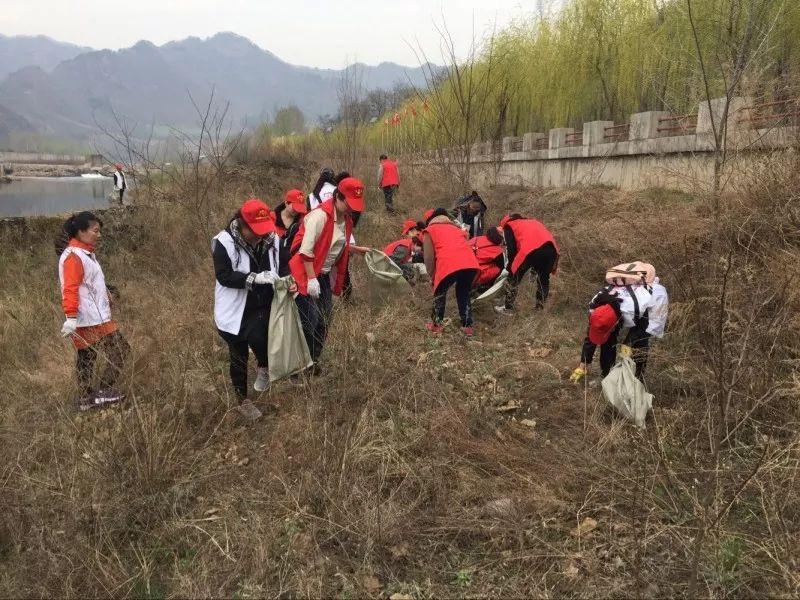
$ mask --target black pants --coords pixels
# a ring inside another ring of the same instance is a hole
[[[397,188],[396,185],[382,187],[383,194],[384,192],[385,206],[387,211],[392,212],[393,210],[393,196]]]
[[[329,275],[325,273],[317,278],[320,285],[320,295],[317,299],[300,294],[295,298],[303,328],[304,335],[313,361],[317,362],[322,352],[332,318],[333,306],[332,290]]]
[[[341,294],[342,299],[346,300],[350,300],[352,297],[353,290],[351,278],[350,274],[349,263],[346,271]]]
[[[450,274],[440,282],[434,292],[432,319],[435,324],[441,324],[444,318],[447,292],[451,286],[455,285],[455,291],[459,314],[462,327],[469,327],[473,325],[470,293],[477,271],[476,269],[463,269]]]
[[[549,293],[550,283],[550,275],[557,261],[558,254],[553,244],[548,242],[527,255],[517,271],[509,274],[506,286],[505,308],[510,309],[514,307],[519,286],[525,274],[530,270],[532,275],[536,280],[536,308],[542,308]]]
[[[636,326],[630,329],[624,343],[632,347],[632,357],[636,366],[636,377],[641,379],[645,370],[648,356],[650,335],[646,332],[645,328]],[[618,325],[609,338],[600,348],[600,354],[601,376],[606,377],[616,362],[618,338],[622,325]],[[591,364],[597,346],[591,342],[587,335],[583,344],[581,356],[581,363]]]
[[[238,336],[218,329],[220,335],[228,345],[230,360],[230,375],[233,388],[240,401],[247,397],[247,372],[249,353],[250,348],[255,355],[259,367],[268,367],[268,342],[269,308],[258,308],[244,311]]]
[[[100,378],[98,389],[106,389],[114,387],[122,370],[124,362],[130,350],[129,344],[118,331],[110,334],[91,346],[77,351],[76,371],[80,395],[84,397],[91,393],[93,388],[94,368],[99,355],[106,363]]]

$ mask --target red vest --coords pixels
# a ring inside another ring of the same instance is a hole
[[[480,270],[473,284],[473,286],[491,284],[498,277],[502,269],[495,262],[498,257],[502,255],[503,251],[502,246],[493,243],[485,236],[479,236],[468,240],[472,248],[478,261]]]
[[[314,247],[314,255],[313,259],[303,256],[299,251],[305,232],[305,218],[301,224],[293,240],[291,249],[292,255],[289,261],[290,272],[297,284],[299,292],[303,295],[307,295],[308,278],[306,272],[305,263],[311,259],[314,273],[319,276],[332,242],[333,236],[335,206],[333,201],[328,200],[313,210],[321,210],[326,213],[328,217],[321,233]],[[352,219],[346,215],[345,220],[345,246],[330,272],[335,276],[332,282],[334,294],[338,296],[342,291],[349,258],[350,239],[352,231]]]
[[[512,274],[516,273],[527,256],[532,252],[538,249],[548,242],[552,243],[558,254],[558,247],[553,236],[545,226],[539,221],[532,219],[518,219],[507,222],[505,226],[510,228],[513,234],[517,244],[517,252],[513,262],[509,271]],[[553,271],[555,274],[555,265]]]
[[[430,238],[434,246],[435,270],[433,284],[434,291],[443,279],[454,272],[466,269],[479,269],[479,265],[474,253],[468,244],[461,229],[451,222],[434,223],[428,225],[425,232]]]
[[[409,263],[412,259],[413,247],[411,238],[405,238],[389,243],[383,250],[383,252],[390,257],[397,248],[402,246],[407,248],[407,254],[401,263]]]
[[[383,169],[380,187],[384,187],[396,185],[400,184],[399,173],[397,163],[389,159],[386,159],[381,162]]]

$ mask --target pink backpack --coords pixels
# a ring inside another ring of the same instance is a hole
[[[638,261],[620,264],[610,269],[606,272],[606,282],[616,286],[621,286],[643,284],[649,285],[653,283],[656,275],[655,268],[651,264]]]

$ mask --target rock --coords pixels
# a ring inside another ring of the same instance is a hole
[[[512,515],[514,511],[514,501],[510,498],[506,497],[489,501],[489,502],[485,504],[483,508],[486,513],[493,516],[506,518]]]
[[[498,412],[508,412],[519,409],[521,405],[518,401],[514,400],[510,400],[505,404],[494,409]]]

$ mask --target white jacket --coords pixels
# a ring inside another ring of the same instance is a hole
[[[648,313],[649,321],[647,333],[659,339],[663,337],[665,330],[668,314],[668,305],[669,301],[667,291],[665,287],[661,285],[657,277],[651,286],[652,296]]]
[[[323,185],[319,193],[319,197],[316,197],[313,193],[308,195],[309,205],[309,210],[312,210],[318,207],[321,203],[331,199],[336,188],[334,185],[326,182]]]
[[[94,254],[88,250],[72,246],[67,246],[60,256],[59,263],[59,278],[63,295],[64,279],[64,262],[69,255],[73,254],[81,260],[83,267],[83,280],[79,288],[78,327],[96,326],[111,321],[111,310],[108,292],[103,272]]]
[[[242,319],[247,299],[248,289],[226,287],[215,280],[215,292],[214,315],[215,323],[218,329],[235,335],[239,334]],[[251,273],[251,264],[246,252],[237,248],[234,240],[227,230],[222,230],[212,241],[212,253],[214,244],[219,243],[224,247],[231,261],[231,266],[238,272],[246,274]],[[280,238],[275,234],[273,246],[269,248],[271,270],[277,277]],[[241,260],[241,254],[248,259]]]
[[[636,303],[627,287],[616,286],[612,288],[611,293],[615,293],[621,300],[620,309],[624,327],[634,327],[637,314],[636,308],[638,302],[638,316],[644,316],[646,312],[650,307],[652,302],[652,295],[646,286],[642,285],[630,286],[636,299]]]

